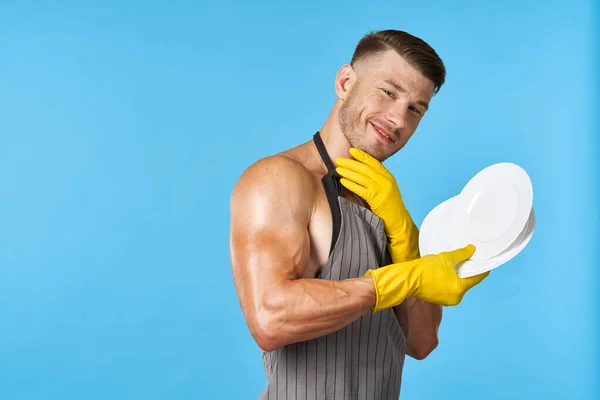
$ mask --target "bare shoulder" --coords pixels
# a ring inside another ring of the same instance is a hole
[[[323,189],[320,183],[322,171],[318,170],[319,165],[309,153],[304,150],[309,146],[305,146],[261,159],[251,165],[242,173],[231,194],[230,213],[230,250],[235,282],[243,282],[238,276],[248,276],[245,271],[259,271],[262,280],[265,274],[284,274],[289,278],[304,276],[314,276],[319,267],[326,259],[331,240],[331,216]]]
[[[234,187],[231,198],[230,244],[231,258],[236,286],[243,293],[245,283],[259,280],[264,283],[272,279],[293,279],[302,275],[310,261],[310,246],[309,227],[315,203],[316,186],[310,172],[298,161],[284,155],[275,155],[259,160],[245,170]]]
[[[233,189],[231,199],[232,206],[240,205],[256,210],[275,206],[283,201],[290,207],[288,211],[299,212],[306,211],[311,206],[316,194],[316,187],[313,174],[299,161],[283,154],[277,154],[260,159],[247,168],[242,174]]]

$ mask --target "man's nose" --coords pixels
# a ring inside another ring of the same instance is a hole
[[[394,129],[401,129],[405,128],[406,124],[407,114],[407,106],[400,104],[393,106],[387,110],[386,117],[394,126]]]

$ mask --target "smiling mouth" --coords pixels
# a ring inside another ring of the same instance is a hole
[[[382,129],[375,125],[376,124],[371,123],[371,124],[376,132],[378,133],[386,139],[391,143],[395,143],[396,141],[396,136],[391,133]]]

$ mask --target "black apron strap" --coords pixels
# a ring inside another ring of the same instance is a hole
[[[329,255],[332,253],[338,237],[341,226],[341,212],[337,197],[344,197],[343,187],[340,182],[340,175],[335,171],[335,167],[327,152],[318,131],[313,138],[322,160],[327,168],[328,172],[322,179],[322,183],[326,194],[332,215],[333,220],[332,231],[332,240]]]
[[[320,132],[316,132],[313,138],[320,156],[328,170],[329,171],[335,170],[335,167],[329,156],[322,140],[320,136]]]

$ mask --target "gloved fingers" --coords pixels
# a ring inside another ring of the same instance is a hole
[[[389,179],[394,179],[393,175],[389,171],[381,162],[369,154],[357,148],[350,148],[349,153],[356,159],[370,166],[377,171]]]
[[[352,181],[358,184],[367,188],[373,188],[373,182],[368,176],[343,167],[337,167],[336,172],[342,177]]]
[[[466,290],[470,289],[481,282],[482,281],[490,274],[490,271],[487,271],[487,272],[470,277],[466,278],[462,278],[463,285],[468,289]]]
[[[345,178],[341,178],[340,183],[345,187],[368,202],[367,188]]]
[[[474,254],[475,250],[475,246],[470,244],[462,248],[447,252],[443,253],[444,254],[444,258],[448,264],[455,266],[459,263],[468,259]]]
[[[380,178],[380,179],[384,177],[369,165],[359,161],[347,158],[340,157],[335,160],[338,167],[346,168],[347,169],[352,170],[365,176],[375,179]]]

